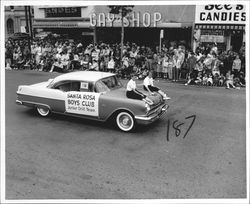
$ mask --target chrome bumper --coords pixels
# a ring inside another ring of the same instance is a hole
[[[18,100],[16,100],[16,104],[21,105],[22,105],[22,101]]]
[[[149,124],[157,120],[165,113],[166,113],[169,106],[166,104],[160,109],[161,110],[156,112],[158,113],[155,113],[149,116],[135,116],[135,119],[138,124],[142,124],[144,125]]]

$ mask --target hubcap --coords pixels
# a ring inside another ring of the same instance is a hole
[[[132,123],[131,119],[127,116],[125,115],[124,115],[120,117],[120,123],[122,127],[126,129],[130,127]]]

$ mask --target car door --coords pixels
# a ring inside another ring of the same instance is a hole
[[[95,93],[93,88],[93,84],[92,82],[84,81],[75,81],[71,83],[71,87],[69,92],[68,90],[65,96],[65,112],[71,114],[75,114],[87,117],[99,119],[99,103],[100,93]]]
[[[53,97],[53,100],[50,101],[48,105],[50,106],[52,111],[54,112],[63,113],[65,112],[65,101],[67,93],[68,92],[71,90],[71,81],[61,81],[55,84],[54,85],[54,86],[50,88],[50,95],[54,96]]]

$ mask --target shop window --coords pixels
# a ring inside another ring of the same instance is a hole
[[[13,34],[14,32],[14,23],[12,19],[8,19],[7,22],[7,33],[9,34]]]

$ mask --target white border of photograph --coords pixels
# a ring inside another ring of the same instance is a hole
[[[238,1],[225,1],[227,0],[221,1],[183,1],[179,0],[173,1],[80,1],[68,1],[64,0],[58,1],[59,0],[49,1],[38,1],[40,0],[26,1],[17,0],[13,1],[3,0],[1,2],[1,59],[1,103],[1,170],[1,203],[249,203],[249,145],[250,147],[249,138],[249,70],[249,28],[249,6],[250,4],[248,0]],[[14,5],[29,5],[33,6],[50,5],[63,5],[67,6],[72,5],[139,5],[185,5],[190,5],[218,4],[245,4],[247,17],[246,24],[246,69],[246,135],[246,151],[247,155],[246,161],[247,171],[246,169],[247,177],[247,188],[246,186],[247,197],[244,199],[160,199],[130,199],[126,200],[116,199],[109,200],[93,199],[79,200],[81,199],[61,199],[37,200],[33,199],[29,200],[6,200],[5,183],[5,114],[5,58],[4,54],[5,36],[4,28],[5,30],[4,17],[4,6]]]

